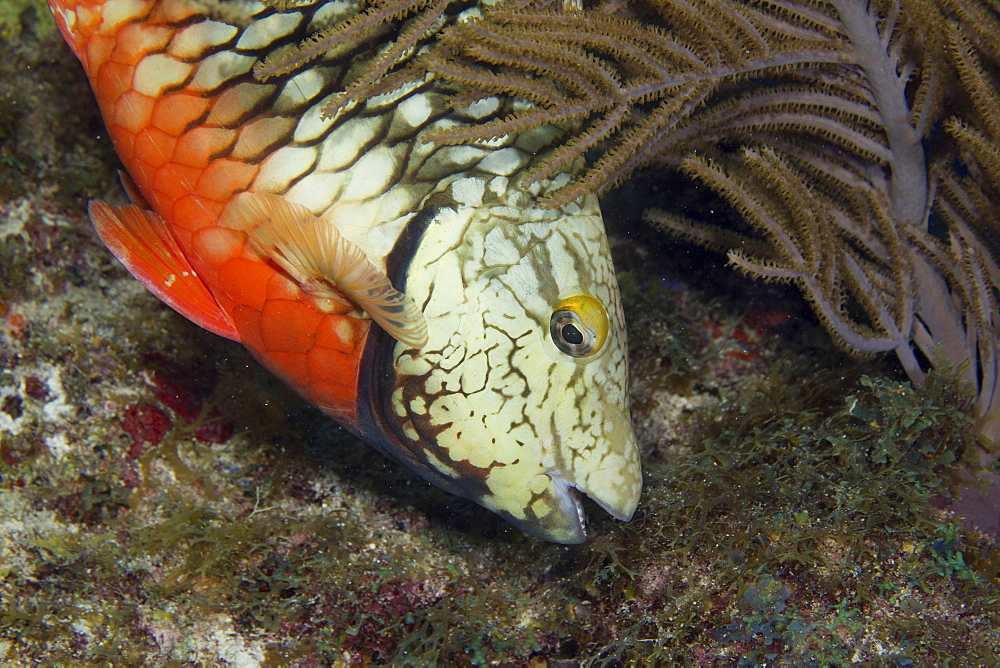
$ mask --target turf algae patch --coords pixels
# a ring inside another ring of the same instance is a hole
[[[0,39],[9,42],[16,42],[22,31],[26,26],[38,35],[45,36],[52,34],[55,30],[55,24],[43,0],[6,0],[0,7]]]
[[[0,202],[10,202],[22,197],[33,199],[49,208],[79,207],[80,203],[105,191],[117,178],[113,167],[119,163],[108,141],[96,104],[89,104],[92,96],[79,64],[61,39],[44,0],[6,0],[0,4],[0,123]]]
[[[592,580],[582,584],[593,593],[600,619],[615,621],[585,652],[598,661],[737,662],[747,666],[763,663],[936,662],[960,656],[973,663],[995,663],[999,606],[995,564],[978,572],[968,565],[995,552],[980,536],[965,534],[947,514],[934,509],[934,499],[948,495],[953,460],[972,459],[980,444],[971,434],[969,417],[954,408],[954,386],[936,379],[928,392],[916,392],[904,383],[864,377],[847,386],[840,406],[810,394],[802,384],[839,382],[808,375],[765,380],[706,427],[707,437],[689,453],[651,470],[641,510],[631,525],[616,528],[593,545]]]

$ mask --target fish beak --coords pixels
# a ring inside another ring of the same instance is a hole
[[[582,494],[588,496],[602,508],[618,520],[630,521],[638,504],[641,491],[641,472],[636,451],[636,457],[611,457],[607,465],[592,471],[587,475],[579,471],[572,475],[557,471],[551,471],[538,475],[531,487],[533,493],[529,511],[524,517],[515,517],[500,511],[510,522],[525,532],[547,541],[565,544],[579,544],[585,542],[587,535],[585,527],[586,518],[581,499]]]
[[[627,411],[617,415],[610,415],[606,426],[608,447],[591,458],[583,456],[576,458],[572,476],[573,486],[585,494],[615,518],[622,521],[630,521],[639,502],[642,485],[642,474],[636,438]]]
[[[638,504],[641,489],[631,486],[622,486],[613,488],[607,488],[592,491],[586,488],[580,487],[581,491],[594,501],[602,508],[616,519],[627,522],[631,520]]]
[[[632,488],[602,489],[598,492],[592,492],[582,488],[559,473],[550,472],[542,475],[548,479],[545,492],[536,498],[535,507],[547,507],[548,512],[533,514],[523,519],[508,517],[509,521],[525,532],[547,541],[563,544],[579,544],[585,542],[587,535],[585,527],[586,517],[580,495],[585,494],[616,519],[624,521],[630,520],[638,504],[640,490]]]

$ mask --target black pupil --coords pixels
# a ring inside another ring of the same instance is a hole
[[[565,342],[571,345],[578,345],[584,343],[584,335],[574,324],[568,323],[562,326],[561,333]]]

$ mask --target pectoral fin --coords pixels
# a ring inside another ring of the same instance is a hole
[[[106,246],[145,287],[174,310],[205,329],[232,340],[239,340],[239,336],[225,313],[193,269],[162,219],[154,212],[134,206],[113,206],[97,200],[89,204],[90,217],[97,232]]]
[[[362,309],[392,337],[410,346],[419,347],[427,342],[427,328],[425,318],[412,300],[392,286],[389,278],[372,263],[360,248],[342,236],[334,225],[316,216],[305,207],[274,194],[245,192],[227,206],[220,221],[222,225],[245,231],[257,251],[275,262],[300,284],[304,291],[320,299],[347,300]]]

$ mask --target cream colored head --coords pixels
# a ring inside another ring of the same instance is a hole
[[[561,210],[547,211],[531,206],[488,205],[490,187],[499,192],[504,184],[470,177],[451,186],[459,205],[442,208],[426,229],[407,273],[406,292],[422,309],[428,325],[429,341],[418,350],[399,344],[394,347],[395,382],[387,412],[402,447],[413,454],[408,462],[434,483],[477,502],[533,535],[562,544],[584,541],[583,511],[573,489],[583,492],[620,520],[630,520],[640,496],[641,476],[636,443],[628,412],[626,338],[618,290],[596,198],[589,198]]]

